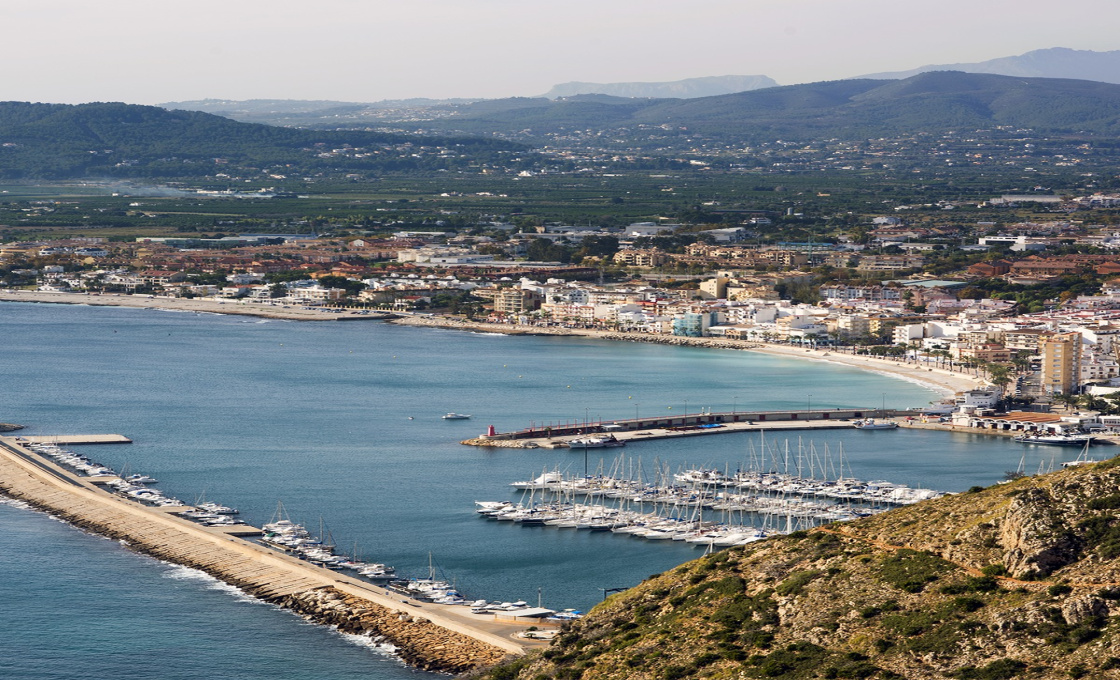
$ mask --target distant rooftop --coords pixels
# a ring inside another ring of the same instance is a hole
[[[889,283],[896,283],[903,286],[910,287],[933,288],[954,288],[967,286],[967,282],[946,280],[896,280]]]

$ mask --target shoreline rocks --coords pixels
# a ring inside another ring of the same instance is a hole
[[[19,430],[24,429],[25,426],[17,424],[5,423],[0,423],[0,433],[6,432],[10,432]]]

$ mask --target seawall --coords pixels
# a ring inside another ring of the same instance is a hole
[[[460,673],[493,664],[524,651],[526,647],[509,636],[522,626],[501,626],[485,622],[472,622],[432,605],[421,606],[390,597],[371,584],[326,570],[254,543],[203,527],[153,508],[108,493],[44,460],[36,460],[10,438],[0,438],[0,493],[22,501],[88,531],[124,542],[130,549],[172,563],[197,569],[263,600],[291,610],[309,620],[394,646],[396,654],[409,665],[428,671]]]

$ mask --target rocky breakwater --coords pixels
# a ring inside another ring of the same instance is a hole
[[[494,665],[507,656],[506,652],[476,640],[438,626],[424,618],[388,609],[358,597],[347,595],[333,588],[328,587],[289,595],[272,600],[275,604],[290,609],[312,622],[335,627],[340,632],[368,637],[374,641],[392,646],[394,653],[409,665],[427,671],[459,674],[471,670]]]
[[[200,570],[259,599],[293,611],[308,621],[337,628],[340,632],[368,637],[376,643],[383,644],[408,665],[427,671],[456,674],[491,666],[511,656],[508,652],[435,624],[424,618],[393,610],[362,598],[345,594],[330,586],[320,586],[289,593],[275,594],[273,581],[244,575],[240,569],[223,567],[226,560],[214,560],[212,552],[202,559],[191,558],[171,545],[141,539],[132,532],[123,531],[24,495],[21,499],[87,531],[122,541],[132,550],[166,561]]]
[[[460,445],[501,448],[517,448],[522,449],[539,448],[539,445],[524,440],[506,439],[499,439],[487,437],[478,437],[460,441]]]
[[[16,424],[4,423],[0,423],[0,433],[5,432],[10,432],[19,430],[24,429],[24,426]]]
[[[511,653],[456,629],[460,623],[444,627],[420,615],[414,615],[345,591],[352,587],[331,573],[234,537],[216,536],[182,521],[45,474],[9,455],[0,446],[0,494],[23,501],[32,506],[91,533],[118,540],[132,550],[172,563],[202,571],[255,597],[289,609],[314,622],[336,627],[342,632],[366,636],[390,646],[404,662],[426,671],[457,673],[493,665]]]

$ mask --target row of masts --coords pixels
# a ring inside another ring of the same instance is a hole
[[[749,462],[731,473],[729,464],[723,471],[708,467],[681,468],[675,473],[655,460],[653,475],[644,474],[641,460],[619,456],[605,472],[603,460],[594,475],[568,476],[559,470],[545,471],[535,479],[511,484],[528,495],[519,502],[479,502],[478,512],[495,520],[507,520],[527,526],[550,526],[625,533],[646,538],[679,540],[708,545],[737,545],[769,536],[837,521],[847,521],[942,495],[940,492],[881,481],[865,482],[845,473],[842,446],[834,457],[826,444],[823,451],[799,441],[795,451],[786,440],[783,447],[755,449],[751,443]]]

